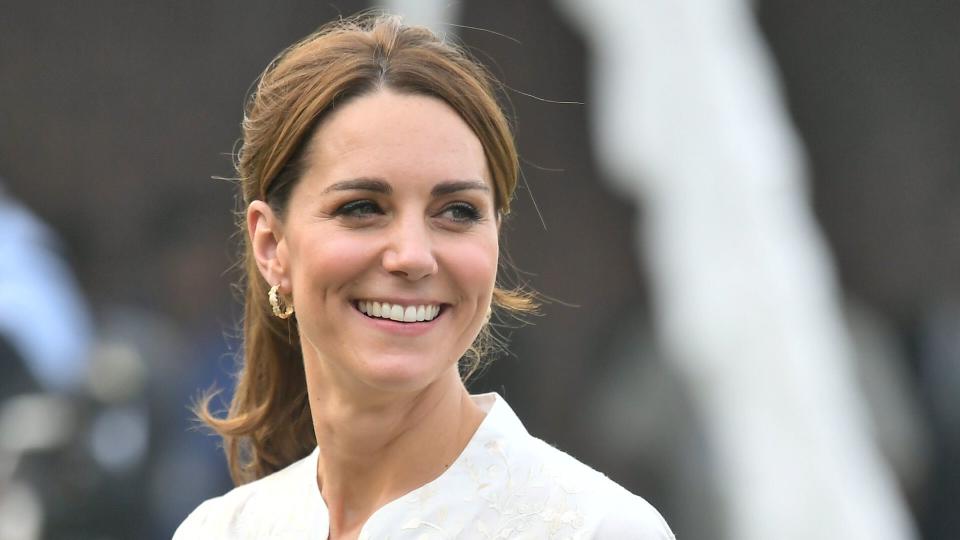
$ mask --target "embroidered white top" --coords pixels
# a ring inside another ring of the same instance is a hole
[[[436,479],[378,509],[363,526],[359,540],[402,539],[541,539],[676,540],[657,509],[600,473],[528,433],[508,404],[495,393],[472,397],[487,414],[474,436],[454,463]],[[328,539],[329,515],[316,482],[318,449],[309,456],[273,474],[202,503],[178,528],[173,540],[214,539]]]

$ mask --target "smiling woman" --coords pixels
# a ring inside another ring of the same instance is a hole
[[[526,313],[536,307],[529,292],[498,289],[499,227],[517,183],[517,157],[508,123],[494,98],[494,82],[476,62],[426,29],[404,26],[394,17],[368,16],[329,25],[283,52],[265,71],[245,112],[243,144],[237,166],[246,209],[241,225],[246,237],[244,347],[237,387],[227,417],[214,417],[202,401],[197,415],[223,437],[231,472],[239,487],[198,507],[178,529],[175,538],[546,538],[551,537],[672,539],[672,534],[655,509],[599,473],[528,434],[506,403],[498,395],[469,396],[463,382],[482,358],[492,308]]]
[[[490,307],[497,270],[499,219],[482,145],[457,112],[439,98],[380,89],[338,104],[313,134],[303,153],[303,171],[291,194],[282,219],[266,201],[251,201],[247,214],[247,226],[259,272],[267,283],[277,284],[295,308],[309,394],[337,400],[379,400],[383,392],[430,392],[460,385],[457,362],[479,333]]]

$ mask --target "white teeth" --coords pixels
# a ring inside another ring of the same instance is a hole
[[[360,311],[372,317],[388,319],[400,322],[416,322],[431,321],[439,314],[440,308],[438,305],[421,305],[405,306],[383,302],[367,301],[358,301],[357,306]]]

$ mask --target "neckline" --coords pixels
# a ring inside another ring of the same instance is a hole
[[[428,482],[396,497],[373,512],[364,523],[358,535],[359,540],[368,538],[368,528],[379,521],[380,516],[387,514],[391,508],[411,495],[442,483],[471,456],[482,450],[480,440],[498,436],[503,437],[511,435],[527,435],[526,430],[504,399],[496,391],[484,394],[470,395],[471,400],[486,414],[460,454],[442,473]],[[320,448],[318,445],[304,461],[310,465],[308,501],[311,507],[318,509],[316,521],[317,531],[326,531],[327,536],[320,536],[326,539],[329,535],[329,511],[316,480]]]

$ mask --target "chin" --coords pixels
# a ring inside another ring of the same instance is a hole
[[[424,362],[423,356],[395,355],[376,355],[377,359],[366,366],[364,377],[372,387],[388,392],[409,393],[419,392],[447,376],[451,369],[457,371],[457,362],[440,366],[435,364],[431,367],[431,362]]]

